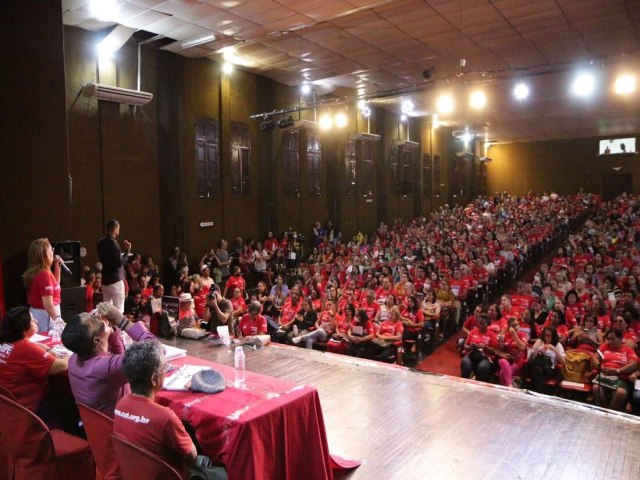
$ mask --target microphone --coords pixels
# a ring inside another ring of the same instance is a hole
[[[73,275],[71,271],[66,265],[60,256],[56,255],[55,254],[54,260],[57,261],[64,272],[69,275]]]

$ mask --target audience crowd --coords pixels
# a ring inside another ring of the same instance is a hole
[[[35,363],[29,359],[40,355],[25,343],[37,329],[38,320],[25,309],[11,312],[2,323],[0,353],[0,384],[28,408],[49,418],[45,377],[67,371],[75,398],[110,416],[129,390],[121,330],[128,333],[127,340],[145,342],[161,336],[217,337],[220,327],[241,338],[269,334],[273,341],[390,362],[417,362],[426,351],[438,347],[445,339],[460,330],[461,376],[544,392],[561,379],[592,385],[592,394],[598,406],[640,413],[640,393],[634,389],[638,375],[637,340],[640,330],[640,199],[624,195],[607,203],[592,195],[562,196],[554,194],[515,196],[501,194],[480,198],[465,206],[445,206],[427,216],[387,226],[383,222],[370,234],[359,232],[347,241],[331,222],[315,222],[310,239],[311,252],[303,253],[304,237],[290,230],[278,239],[271,231],[261,240],[235,238],[231,245],[223,238],[194,265],[179,247],[174,247],[161,270],[151,256],[128,252],[131,246],[126,240],[124,254],[120,254],[116,233],[111,236],[114,250],[123,258],[125,299],[123,307],[102,305],[94,315],[82,314],[71,319],[62,333],[63,343],[76,354],[68,362],[56,360],[52,351]],[[87,312],[94,311],[102,299],[104,273],[100,263],[85,269],[83,282],[87,287]],[[54,268],[53,285],[60,270],[46,239],[42,239],[37,261],[25,278],[35,278],[44,267]],[[56,312],[46,290],[37,290],[34,296],[45,320]],[[518,281],[516,291],[510,292],[511,283],[539,265],[531,281]],[[29,388],[17,385],[17,373],[30,377]],[[145,384],[143,390],[147,393],[158,387]]]

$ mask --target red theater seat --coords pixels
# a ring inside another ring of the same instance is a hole
[[[105,480],[118,480],[122,478],[116,456],[112,445],[111,436],[113,428],[113,419],[94,409],[79,403],[77,405],[84,425],[86,434],[96,463],[97,471],[97,478]]]
[[[133,444],[121,438],[114,434],[111,434],[112,442],[120,467],[123,480],[181,480],[181,475],[173,468],[165,462],[144,449]]]
[[[3,419],[0,423],[0,434],[8,456],[13,466],[13,480],[90,480],[95,478],[95,466],[88,443],[84,440],[57,429],[50,430],[39,417],[21,405],[5,396],[0,395],[0,409],[3,413]]]

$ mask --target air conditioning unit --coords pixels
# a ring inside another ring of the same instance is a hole
[[[484,156],[479,158],[478,157],[478,161],[484,163],[488,163],[493,161],[493,159],[489,157]]]
[[[350,134],[350,140],[372,141],[376,142],[380,140],[380,136],[381,135],[362,132],[354,132]]]
[[[392,143],[396,146],[401,146],[407,148],[419,148],[421,143],[413,141],[404,139],[395,139]]]
[[[149,102],[153,97],[152,93],[100,84],[89,83],[82,87],[83,96],[95,98],[99,100],[108,101],[131,105],[143,105]]]
[[[452,136],[457,139],[465,139],[465,138],[470,140],[476,137],[476,133],[474,130],[470,130],[464,129],[466,130],[453,130],[452,132]]]

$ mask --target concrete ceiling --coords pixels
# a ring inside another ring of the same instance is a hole
[[[506,142],[630,134],[640,131],[640,91],[625,97],[611,93],[615,75],[624,70],[640,76],[640,0],[126,0],[116,0],[104,20],[98,20],[86,0],[62,0],[64,23],[96,32],[118,24],[137,30],[142,30],[174,40],[161,48],[188,57],[207,57],[222,61],[224,47],[234,47],[232,61],[241,68],[294,87],[308,80],[318,92],[351,91],[350,98],[365,96],[382,107],[399,113],[402,99],[412,99],[416,116],[435,114],[436,97],[446,91],[453,95],[457,104],[453,113],[439,118],[452,124],[488,130],[490,139]],[[598,78],[597,94],[589,100],[575,99],[567,91],[577,68],[589,68]],[[479,87],[488,95],[488,106],[480,112],[467,107],[468,94]],[[514,100],[511,92],[516,81],[527,81],[532,93],[523,103]],[[183,43],[214,33],[216,40],[184,50]]]

